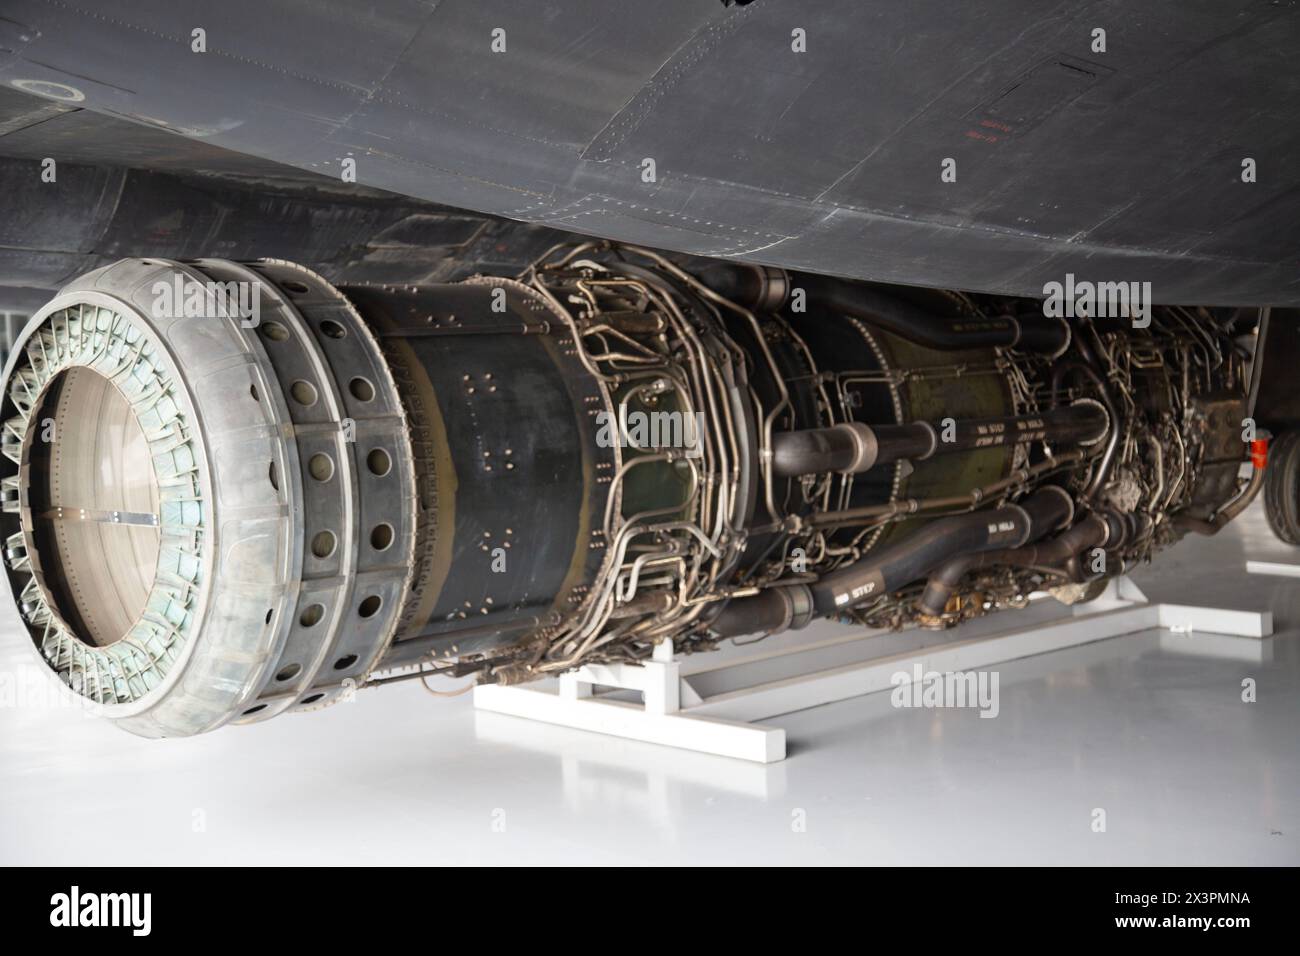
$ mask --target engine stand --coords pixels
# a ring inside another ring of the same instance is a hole
[[[732,658],[683,676],[669,644],[661,644],[644,665],[589,665],[558,677],[558,690],[535,686],[480,685],[474,689],[474,705],[478,709],[647,742],[763,763],[778,762],[786,757],[785,730],[754,721],[892,688],[894,674],[919,666],[926,672],[970,671],[995,664],[1152,629],[1262,638],[1272,634],[1272,614],[1150,602],[1129,578],[1111,581],[1103,595],[1067,616],[1023,628],[964,639],[824,669],[800,671],[798,657],[880,637],[879,632],[867,632]],[[693,684],[703,677],[762,663],[768,670],[773,662],[786,664],[787,675],[703,697]],[[596,686],[642,692],[643,705],[595,695]]]
[[[1300,577],[1300,564],[1249,560],[1246,563],[1246,572],[1252,574],[1295,577]]]

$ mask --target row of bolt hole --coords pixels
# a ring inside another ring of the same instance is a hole
[[[327,481],[334,476],[334,463],[328,455],[318,453],[308,460],[308,472],[314,480]],[[386,451],[377,447],[369,452],[366,459],[368,470],[379,478],[391,471],[391,460]],[[311,541],[312,554],[319,558],[329,558],[336,546],[336,536],[326,529],[316,534]],[[299,379],[290,386],[290,396],[302,406],[311,406],[318,400],[315,386]],[[391,546],[394,536],[392,525],[381,523],[371,530],[370,541],[373,548],[382,551]],[[358,401],[367,402],[373,400],[375,394],[373,384],[358,375],[349,382],[349,391]],[[318,603],[307,606],[300,615],[298,623],[305,628],[313,627],[324,617],[325,607]],[[382,599],[377,595],[369,595],[360,604],[357,611],[362,618],[370,618],[382,607]],[[289,331],[280,323],[268,322],[261,327],[263,332],[271,341],[282,342],[289,338]],[[346,336],[346,328],[335,322],[327,320],[320,324],[321,333],[332,339],[340,339]],[[276,673],[276,682],[284,682],[294,679],[301,671],[301,664],[291,662]],[[336,660],[333,666],[334,670],[345,670],[356,664],[358,657],[354,654],[347,654]],[[279,489],[275,461],[270,463],[269,478],[273,487]],[[324,697],[324,693],[314,693],[299,702],[304,705],[315,703]],[[264,709],[267,704],[259,704],[243,712],[246,717]],[[250,395],[256,401],[260,400],[255,385],[250,385]],[[268,611],[267,618],[268,624],[272,613]]]

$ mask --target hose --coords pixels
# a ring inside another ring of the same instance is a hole
[[[829,574],[810,585],[817,611],[824,615],[844,610],[928,576],[938,566],[955,555],[1017,547],[1067,524],[1073,517],[1073,500],[1062,488],[1048,485],[1036,491],[1017,504],[935,520],[905,540]]]

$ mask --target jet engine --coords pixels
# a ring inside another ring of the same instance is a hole
[[[518,275],[430,285],[339,285],[285,261],[127,259],[74,280],[25,327],[4,373],[0,480],[5,568],[19,612],[43,665],[90,706],[135,734],[173,737],[325,706],[361,687],[442,673],[496,683],[529,681],[592,662],[639,662],[664,641],[685,654],[739,635],[777,633],[829,616],[873,627],[949,626],[1046,591],[1067,602],[1089,599],[1111,578],[1189,532],[1212,533],[1245,507],[1261,485],[1266,441],[1243,442],[1249,355],[1234,335],[1233,316],[1202,308],[1156,307],[1147,318],[1048,318],[1038,301],[880,286],[656,253],[596,240],[552,248]]]

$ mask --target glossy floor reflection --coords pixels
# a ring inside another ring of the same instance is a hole
[[[415,684],[362,693],[352,705],[184,740],[142,741],[63,706],[44,692],[7,607],[0,657],[0,863],[134,864],[139,863],[869,863],[1300,864],[1300,580],[1245,574],[1245,558],[1300,562],[1300,554],[1273,541],[1257,508],[1216,539],[1189,539],[1135,576],[1152,599],[1274,611],[1278,636],[1267,642],[1149,632],[1000,666],[1000,716],[981,720],[975,710],[901,710],[882,694],[772,719],[789,733],[791,757],[769,768],[474,712],[467,697],[435,700]],[[1258,702],[1242,702],[1244,678],[1256,680]],[[1092,830],[1097,809],[1105,811],[1106,832]]]

